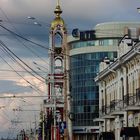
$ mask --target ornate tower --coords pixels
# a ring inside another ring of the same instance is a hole
[[[51,23],[49,39],[49,52],[50,72],[49,72],[47,81],[48,87],[48,98],[49,103],[48,110],[52,112],[54,120],[53,121],[51,135],[51,140],[59,140],[61,136],[66,138],[68,133],[66,131],[67,111],[67,97],[69,89],[69,76],[68,72],[69,68],[68,56],[67,39],[67,32],[64,20],[61,17],[62,10],[59,4],[59,0],[58,0],[57,5],[54,12],[55,13],[55,17],[53,21]]]

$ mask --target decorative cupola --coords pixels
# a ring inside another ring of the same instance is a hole
[[[60,28],[64,28],[62,29],[66,30],[65,27],[65,23],[62,17],[61,16],[62,11],[60,5],[59,6],[59,2],[58,0],[57,5],[54,11],[55,15],[55,19],[51,22],[51,30],[55,30],[53,29],[58,28],[59,29]]]

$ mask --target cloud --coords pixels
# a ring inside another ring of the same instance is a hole
[[[48,47],[49,27],[51,22],[55,16],[53,12],[55,8],[56,4],[56,0],[0,0],[0,17],[3,21],[2,25],[23,36],[47,47]],[[98,23],[114,21],[139,21],[140,17],[136,10],[137,6],[140,5],[138,0],[88,0],[69,0],[71,1],[64,0],[60,0],[61,6],[63,11],[62,16],[66,23],[67,27],[70,31],[74,28],[79,28],[79,30],[92,28]],[[29,95],[47,95],[46,90],[45,81],[41,82],[21,68],[19,65],[11,60],[8,55],[0,50],[0,56],[6,60],[16,71],[25,71],[19,73],[24,77],[22,78],[15,73],[10,71],[12,70],[1,58],[0,61],[1,69],[10,70],[4,72],[0,71],[0,94],[4,96],[9,96],[14,94],[22,96]],[[14,128],[14,132],[30,126],[26,123],[12,124],[10,121],[14,119],[24,121],[34,121],[34,114],[39,115],[39,112],[26,112],[26,113],[22,111],[18,112],[13,112],[13,108],[22,108],[23,110],[34,109],[40,109],[40,103],[42,103],[42,98],[11,98],[7,99],[0,99],[0,106],[5,104],[6,108],[0,109],[0,124],[4,125],[0,129],[0,136],[7,136],[7,132],[9,132],[9,127]],[[46,77],[47,73],[48,63],[48,54],[47,50],[45,50],[28,42],[22,40],[18,38],[18,40],[12,35],[0,28],[0,39],[18,56],[23,60],[31,67],[35,70],[38,71],[41,76]],[[43,26],[36,26],[33,24],[34,20],[28,20],[26,16],[32,16],[36,18],[35,21],[39,22]],[[32,87],[27,81],[31,82],[37,88],[43,92],[40,93],[36,92]],[[29,49],[23,45],[23,43],[29,47]],[[30,49],[31,49],[36,53],[32,53]],[[37,65],[34,65],[33,62],[36,62]],[[27,79],[26,82],[23,78]],[[32,105],[36,103],[36,106]],[[37,69],[39,66],[40,70]]]
[[[19,94],[20,93],[21,94],[22,93],[31,92],[31,89],[29,85],[23,86],[25,85],[19,85],[16,81],[8,80],[0,80],[0,86],[1,84],[0,88],[1,86],[0,90],[0,94],[8,93]],[[7,90],[8,87],[9,90]]]
[[[138,17],[137,12],[136,14],[136,9],[139,4],[139,1],[135,0],[133,2],[130,0],[103,0],[80,0],[74,1],[76,0],[67,1],[63,0],[61,1],[60,1],[63,12],[64,19],[71,19],[71,23],[69,20],[65,20],[69,23],[73,25],[75,24],[76,19],[80,20],[78,25],[80,26],[81,22],[80,21],[82,20],[84,25],[85,24],[89,25],[89,21],[93,22],[92,23],[100,21],[105,21],[103,20],[110,21],[115,20],[117,17],[117,20],[125,20],[130,19],[129,16],[134,20],[138,20],[135,18]],[[44,22],[48,21],[50,22],[54,17],[53,11],[54,11],[56,5],[56,1],[44,0],[39,0],[41,1],[35,0],[7,0],[6,2],[2,1],[1,3],[2,7],[7,14],[8,15],[9,15],[11,19],[13,18],[20,19],[25,18],[30,15],[30,16],[34,16],[38,19],[43,19]],[[130,15],[132,14],[133,16]]]
[[[12,131],[13,133],[12,137],[17,135],[18,131],[19,131],[26,128],[26,129],[30,129],[30,127],[34,128],[34,124],[32,123],[36,120],[38,123],[39,119],[39,115],[40,107],[44,98],[40,97],[34,98],[34,96],[40,96],[46,95],[46,86],[45,82],[43,83],[36,79],[31,76],[29,76],[25,75],[24,78],[27,79],[35,86],[40,90],[42,91],[42,93],[38,92],[38,93],[31,88],[30,88],[28,83],[23,79],[15,79],[15,81],[9,80],[0,80],[1,90],[0,91],[1,94],[6,97],[10,96],[10,97],[12,98],[0,98],[0,106],[3,106],[3,108],[0,108],[0,124],[2,124],[5,126],[1,128],[0,129],[0,136],[7,136],[8,132]],[[21,96],[19,97],[11,97],[14,94],[16,94],[16,96]],[[31,126],[29,125],[27,124],[31,124]],[[29,95],[29,99],[28,97]]]

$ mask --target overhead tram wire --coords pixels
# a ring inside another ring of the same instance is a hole
[[[28,64],[27,66],[26,64],[27,63],[22,62],[24,61],[21,62],[25,64],[24,65],[25,65],[29,68],[30,69],[36,74],[41,77],[44,78],[42,76],[38,75],[39,74],[35,72],[37,71],[35,71],[29,67],[28,66]],[[0,6],[0,9],[3,13],[7,19],[9,21],[10,21],[8,17],[5,13],[1,8]],[[31,52],[35,54],[35,52],[34,52],[29,48],[22,42],[22,45],[29,49],[30,49]],[[45,62],[42,58],[40,59]],[[37,54],[36,55],[40,58]],[[19,40],[18,37],[17,40]],[[45,77],[44,80],[46,80]],[[8,47],[7,49],[9,49]],[[5,44],[4,43],[4,45],[5,45]],[[12,54],[13,54],[13,53],[12,52]],[[15,55],[14,54],[14,56],[15,56]],[[19,58],[18,57],[18,59],[19,59]],[[21,60],[20,59],[20,61],[21,61]],[[40,70],[40,69],[39,68],[39,70]]]
[[[19,37],[18,39],[15,35],[15,37],[18,41],[19,42],[25,47],[39,58],[44,62],[46,63],[46,61],[43,59],[34,51],[29,47],[23,43],[23,42],[19,40]],[[6,17],[8,21],[10,21],[8,17],[4,11],[3,11],[1,7],[0,9],[3,13],[5,17]],[[16,29],[14,30],[17,30],[14,26],[12,26]],[[49,63],[47,63],[47,64],[48,64]]]
[[[53,52],[55,51],[51,49],[40,44],[33,41],[22,36],[18,34],[13,31],[12,31],[9,29],[0,24],[0,28],[1,27],[12,34],[21,38],[26,41],[38,46],[45,49],[50,51]],[[61,53],[62,54],[75,59],[78,60],[81,58],[76,58],[73,56],[71,56],[67,54]],[[114,35],[119,35],[121,34],[116,34]],[[105,31],[104,34],[106,34]],[[111,33],[113,35],[115,34],[113,33],[113,34]]]
[[[42,93],[42,91],[35,86],[30,82],[27,80],[20,74],[7,62],[4,58],[0,56],[7,65],[14,71],[15,71],[15,73],[19,76],[30,85],[31,85],[32,89],[35,90],[40,96]]]
[[[12,31],[1,25],[0,26],[8,31],[13,34],[18,36],[19,37],[23,38],[24,40],[29,41],[29,42],[34,44],[37,45],[41,46],[42,48],[42,45],[41,45],[30,40],[25,38],[20,35],[19,35],[16,33]],[[43,46],[44,47],[43,48],[53,51],[51,52],[55,52],[49,48],[47,48]],[[70,56],[67,54],[61,53],[64,55]],[[77,60],[77,59],[81,59],[79,58],[73,58]]]
[[[46,50],[49,50],[55,52],[49,48],[46,47],[40,44],[26,38],[18,34],[13,31],[12,31],[9,29],[0,24],[0,28],[1,27],[12,34],[21,38],[26,41],[31,43],[42,48]]]
[[[6,90],[0,91],[0,93],[10,93],[10,94],[15,91],[16,91],[16,94],[18,90],[22,90],[19,88],[24,88],[22,87],[18,88],[9,90]],[[41,87],[45,85],[43,83],[38,85],[41,85],[38,87]],[[31,86],[26,87],[29,88],[31,88]],[[39,95],[40,95],[40,94],[39,93]]]
[[[15,37],[18,41],[19,42],[25,47],[28,49],[39,58],[44,62],[46,63],[46,61],[40,57],[37,53],[34,52],[36,51],[34,51],[22,42],[19,40],[19,37],[18,39],[16,35]],[[7,15],[1,7],[0,8],[0,9],[3,14],[10,23],[10,25],[11,23],[15,30],[17,30],[15,27],[15,25],[14,27],[11,21],[10,20]],[[47,62],[47,64],[48,64],[48,63]]]
[[[24,87],[19,87],[19,88],[7,90],[6,91],[4,90],[0,91],[0,93],[10,93],[15,91],[22,90],[20,89]]]
[[[0,69],[0,72],[7,72],[5,71],[10,72],[15,72],[15,71],[8,69]],[[22,73],[27,73],[27,71],[19,70],[16,71]],[[40,71],[37,71],[37,73],[46,73],[46,71],[42,71],[44,70]],[[31,70],[30,72],[32,72]]]
[[[16,63],[22,68],[25,70],[31,75],[41,81],[43,82],[45,81],[43,81],[39,78],[34,75],[34,74],[29,71],[22,65],[20,65],[22,64],[18,62],[7,50],[4,50],[6,49],[2,47],[0,43],[0,46],[3,48],[1,49],[5,49],[1,51],[4,51],[10,56],[12,60]]]
[[[18,39],[20,38],[16,38],[22,45],[30,51],[30,52],[36,56],[41,60],[48,65],[47,61],[46,61],[42,58],[33,50],[29,47],[30,46],[25,45],[25,43],[20,40]]]
[[[44,82],[44,81],[37,77],[38,76],[45,80],[45,78],[41,76],[34,70],[22,60],[14,53],[0,39],[0,44],[2,48],[7,52],[23,69],[26,70],[27,72],[30,73],[32,76],[36,77],[37,79],[41,81]],[[34,75],[33,73],[30,72],[29,70],[26,69],[25,67],[22,66],[14,57],[16,57],[20,62],[23,63],[26,67],[29,68],[31,71],[33,71],[37,76]],[[10,53],[12,53],[10,54]],[[11,54],[13,54],[11,55]],[[12,56],[12,55],[14,55]],[[13,56],[15,56],[13,57]]]
[[[0,98],[4,99],[5,98],[39,98],[40,97],[41,98],[46,97],[50,97],[49,95],[41,95],[37,96],[33,95],[28,96],[30,95],[26,96],[28,95],[23,96],[25,95],[21,96],[19,95],[17,96],[13,94],[14,95],[8,96],[0,96]],[[52,96],[51,97],[55,97],[55,96],[56,95]]]
[[[19,37],[19,38],[23,38],[22,39],[29,42],[42,48],[48,50],[52,52],[54,52],[54,50],[53,50],[48,47],[46,47],[40,44],[33,41],[22,36],[18,34],[13,31],[12,31],[1,24],[0,23],[0,27],[1,27],[12,34]],[[65,53],[64,55],[66,55]]]
[[[12,24],[12,21],[11,23],[8,17],[2,8],[0,7],[1,12],[2,12],[8,21]],[[31,17],[30,18],[30,15],[28,19],[32,18],[31,19],[33,18],[33,20],[37,18]],[[50,28],[50,24],[47,23],[49,28]],[[106,35],[106,33],[102,31],[99,33],[105,33]],[[110,35],[113,35],[114,35],[114,33],[112,34],[112,33],[111,31]],[[120,35],[120,34],[115,33],[115,35]],[[98,29],[97,29],[97,30],[101,31]],[[109,33],[108,31],[107,34]],[[37,21],[37,23],[38,23],[38,22]],[[44,23],[44,22],[43,21],[43,23]],[[68,29],[68,28],[67,27],[67,29]]]
[[[20,25],[31,26],[35,26],[33,27],[38,26],[36,24],[32,23],[28,23],[18,22],[14,21],[2,20],[1,22],[12,24],[20,24],[18,25],[22,24]],[[46,28],[50,28],[50,26],[46,24],[44,25]],[[43,22],[43,24],[44,24],[44,23]],[[42,24],[41,23],[41,25],[42,25]],[[46,27],[46,25],[47,25],[47,26]],[[45,35],[45,34],[44,33],[44,35]]]
[[[100,34],[100,35],[111,35],[113,36],[116,35],[117,36],[120,35],[119,33],[112,33],[112,30],[110,29],[110,30],[104,30],[104,31],[100,31],[100,29],[98,29],[96,31],[98,31],[97,34]],[[21,36],[23,37],[23,35],[28,35],[29,36],[33,35],[33,36],[45,36],[49,34],[22,34]],[[7,36],[11,34],[0,34],[0,35],[7,35]],[[120,34],[123,35],[123,34]],[[84,30],[83,30],[84,31]],[[99,31],[98,30],[99,30]]]
[[[41,65],[39,65],[37,62],[33,61],[33,64],[36,65],[38,70],[44,71],[43,72],[45,72],[44,70],[47,70],[47,72],[50,70],[47,68]],[[43,68],[44,70],[40,69]],[[48,63],[49,66],[49,63]],[[40,68],[40,67],[42,67]]]
[[[7,61],[0,56],[3,60],[3,61],[9,65],[11,69],[13,69],[14,72],[24,80],[29,84],[30,84],[30,89],[31,88],[36,91],[39,95],[42,94],[42,91],[32,84],[31,84],[32,83],[27,80],[20,74],[15,70],[14,69]],[[42,83],[42,85],[43,85],[43,84]],[[39,92],[38,93],[38,91],[39,91]]]
[[[55,51],[49,48],[46,48],[46,47],[42,45],[30,40],[14,32],[0,24],[0,28],[1,27],[12,34],[17,36],[23,39],[24,40],[29,42],[40,47],[48,50],[52,52],[53,52]],[[67,54],[61,53],[64,55],[70,56]]]

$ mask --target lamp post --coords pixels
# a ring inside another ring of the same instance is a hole
[[[30,16],[26,17],[30,20],[35,20],[37,18]],[[36,21],[34,21],[33,24],[39,26],[43,26],[41,24]]]
[[[29,16],[26,18],[33,20],[35,20],[35,17]]]

